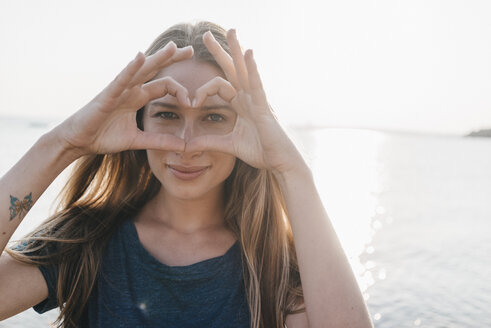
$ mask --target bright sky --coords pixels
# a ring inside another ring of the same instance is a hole
[[[112,0],[98,1],[37,1],[3,0],[0,6],[0,116],[45,117],[59,119],[66,118],[96,95],[139,51],[144,51],[161,32],[175,23],[202,20],[211,20],[227,28],[235,27],[245,48],[253,48],[271,104],[283,122],[292,125],[311,124],[335,127],[361,127],[422,132],[461,134],[473,129],[491,127],[491,0],[410,0],[278,1],[255,0],[131,1]]]

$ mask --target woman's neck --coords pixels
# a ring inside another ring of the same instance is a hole
[[[223,191],[221,188],[215,192],[210,192],[202,197],[194,199],[185,199],[174,197],[161,188],[158,194],[145,205],[138,216],[140,220],[147,220],[156,221],[163,224],[166,228],[182,234],[191,234],[211,229],[223,228],[225,223],[224,217]]]

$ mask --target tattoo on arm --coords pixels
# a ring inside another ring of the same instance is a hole
[[[15,197],[11,195],[10,196],[10,202],[11,204],[9,208],[10,212],[10,221],[16,218],[17,217],[21,217],[28,212],[31,208],[33,204],[32,199],[32,192],[25,196],[22,201]]]

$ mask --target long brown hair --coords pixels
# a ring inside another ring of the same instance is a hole
[[[76,162],[73,173],[61,193],[61,201],[57,212],[23,239],[24,246],[21,250],[7,249],[8,253],[16,259],[25,263],[40,265],[56,265],[58,269],[57,296],[60,312],[55,324],[59,327],[69,328],[76,327],[96,281],[104,248],[112,234],[125,218],[134,216],[159,191],[161,184],[152,173],[144,150],[113,154],[85,156]],[[251,317],[251,328],[271,327],[284,328],[287,314],[300,312],[299,308],[304,302],[291,227],[279,186],[272,172],[264,169],[256,169],[237,159],[233,172],[225,181],[225,222],[239,240],[241,248],[245,289]],[[202,41],[202,35],[209,30],[226,51],[230,53],[226,39],[226,31],[218,25],[208,22],[202,22],[195,24],[180,24],[173,26],[160,35],[144,54],[151,55],[173,40],[179,48],[193,45],[195,58],[218,66]],[[137,113],[138,126],[142,128],[142,108]]]

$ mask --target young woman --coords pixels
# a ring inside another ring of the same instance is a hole
[[[193,25],[183,24],[172,27],[159,36],[144,55],[140,54],[93,100],[61,124],[43,136],[0,181],[0,246],[2,250],[27,212],[59,173],[76,160],[74,171],[63,191],[59,211],[0,257],[0,320],[32,307],[40,313],[59,306],[58,325],[65,327],[349,327],[372,327],[366,307],[348,262],[318,195],[311,172],[298,151],[279,124],[266,98],[251,49],[243,53],[233,30],[227,32],[215,24],[203,22]]]

